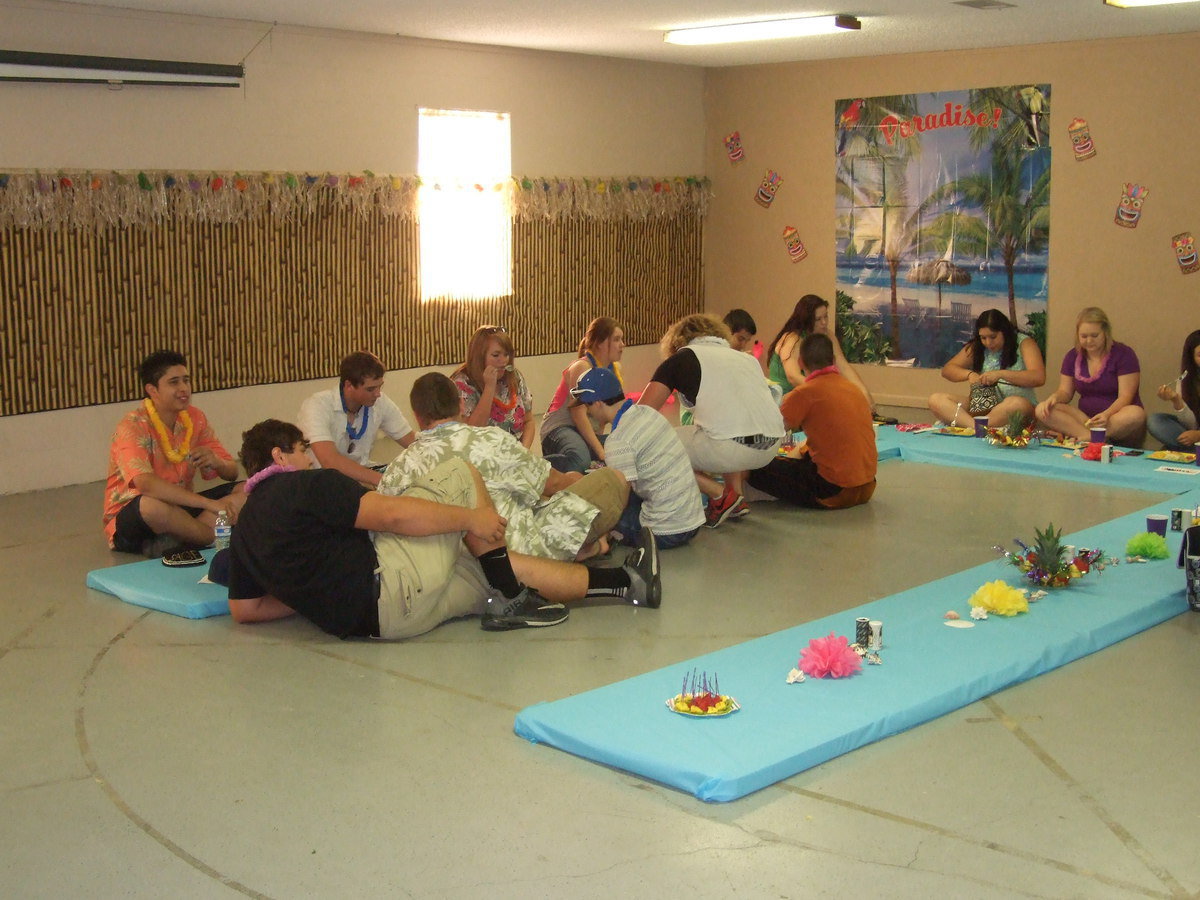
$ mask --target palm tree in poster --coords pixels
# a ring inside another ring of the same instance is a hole
[[[988,151],[993,155],[1017,157],[1039,147],[1048,148],[1049,107],[1048,86],[1027,85],[1019,87],[973,89],[968,92],[968,106],[978,115],[986,115],[996,109],[1002,110],[998,129],[976,128],[970,132],[971,147],[978,152]]]
[[[1019,324],[1016,311],[1014,275],[1019,255],[1040,253],[1046,248],[1049,234],[1049,168],[1035,178],[1024,154],[995,153],[989,171],[968,175],[943,186],[936,194],[956,194],[966,206],[980,211],[977,215],[964,217],[959,224],[959,233],[979,244],[987,244],[997,252],[1006,274],[1009,318],[1015,325]]]
[[[909,158],[920,156],[920,135],[888,145],[879,124],[888,116],[907,119],[916,114],[918,103],[914,94],[840,100],[835,106],[837,169],[837,190],[840,206],[847,211],[837,223],[838,238],[845,238],[847,256],[864,255],[868,261],[881,259],[887,264],[890,278],[890,327],[893,355],[899,357],[899,316],[897,292],[897,274],[901,260],[911,249],[919,234],[918,210],[909,209],[905,173]]]

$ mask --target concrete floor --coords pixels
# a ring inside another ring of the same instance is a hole
[[[1189,613],[1078,662],[729,804],[715,805],[514,737],[512,718],[524,706],[604,684],[859,604],[992,558],[990,547],[1050,521],[1071,531],[1143,507],[1159,496],[889,461],[869,507],[822,514],[759,502],[751,515],[664,556],[664,606],[656,611],[610,605],[576,610],[566,625],[542,631],[488,634],[469,620],[400,645],[337,642],[300,620],[236,627],[228,617],[190,621],[130,606],[83,587],[86,570],[130,561],[103,546],[100,484],[0,498],[0,847],[0,897],[501,897],[1175,897],[1200,890],[1197,642],[1200,617]]]

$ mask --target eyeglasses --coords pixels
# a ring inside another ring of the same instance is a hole
[[[481,329],[482,333],[486,335],[501,333],[506,333],[506,328],[503,326],[486,326]]]

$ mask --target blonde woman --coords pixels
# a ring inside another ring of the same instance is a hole
[[[664,335],[660,345],[665,361],[658,367],[638,402],[660,410],[674,390],[680,394],[684,408],[692,410],[694,425],[682,426],[678,430],[702,491],[710,498],[705,525],[715,528],[728,519],[743,516],[750,510],[742,496],[745,472],[765,466],[774,457],[784,431],[783,418],[757,363],[750,355],[731,349],[729,329],[717,317],[698,313],[675,322]],[[719,485],[709,474],[724,476],[724,486]]]
[[[1064,356],[1057,390],[1036,407],[1036,418],[1052,430],[1083,441],[1089,440],[1091,428],[1106,427],[1108,441],[1128,446],[1140,446],[1145,436],[1146,414],[1139,395],[1140,367],[1136,353],[1129,347],[1113,339],[1111,324],[1103,309],[1088,306],[1077,317],[1075,347]],[[1078,407],[1069,404],[1077,393],[1079,397]]]

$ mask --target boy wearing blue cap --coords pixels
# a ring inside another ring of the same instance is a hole
[[[629,501],[616,528],[627,544],[645,526],[654,533],[659,550],[686,544],[706,521],[699,491],[686,450],[670,423],[656,410],[625,398],[620,382],[609,369],[594,368],[584,373],[571,393],[599,425],[611,424],[612,428],[605,444],[605,461],[607,466],[622,472],[631,487]]]

